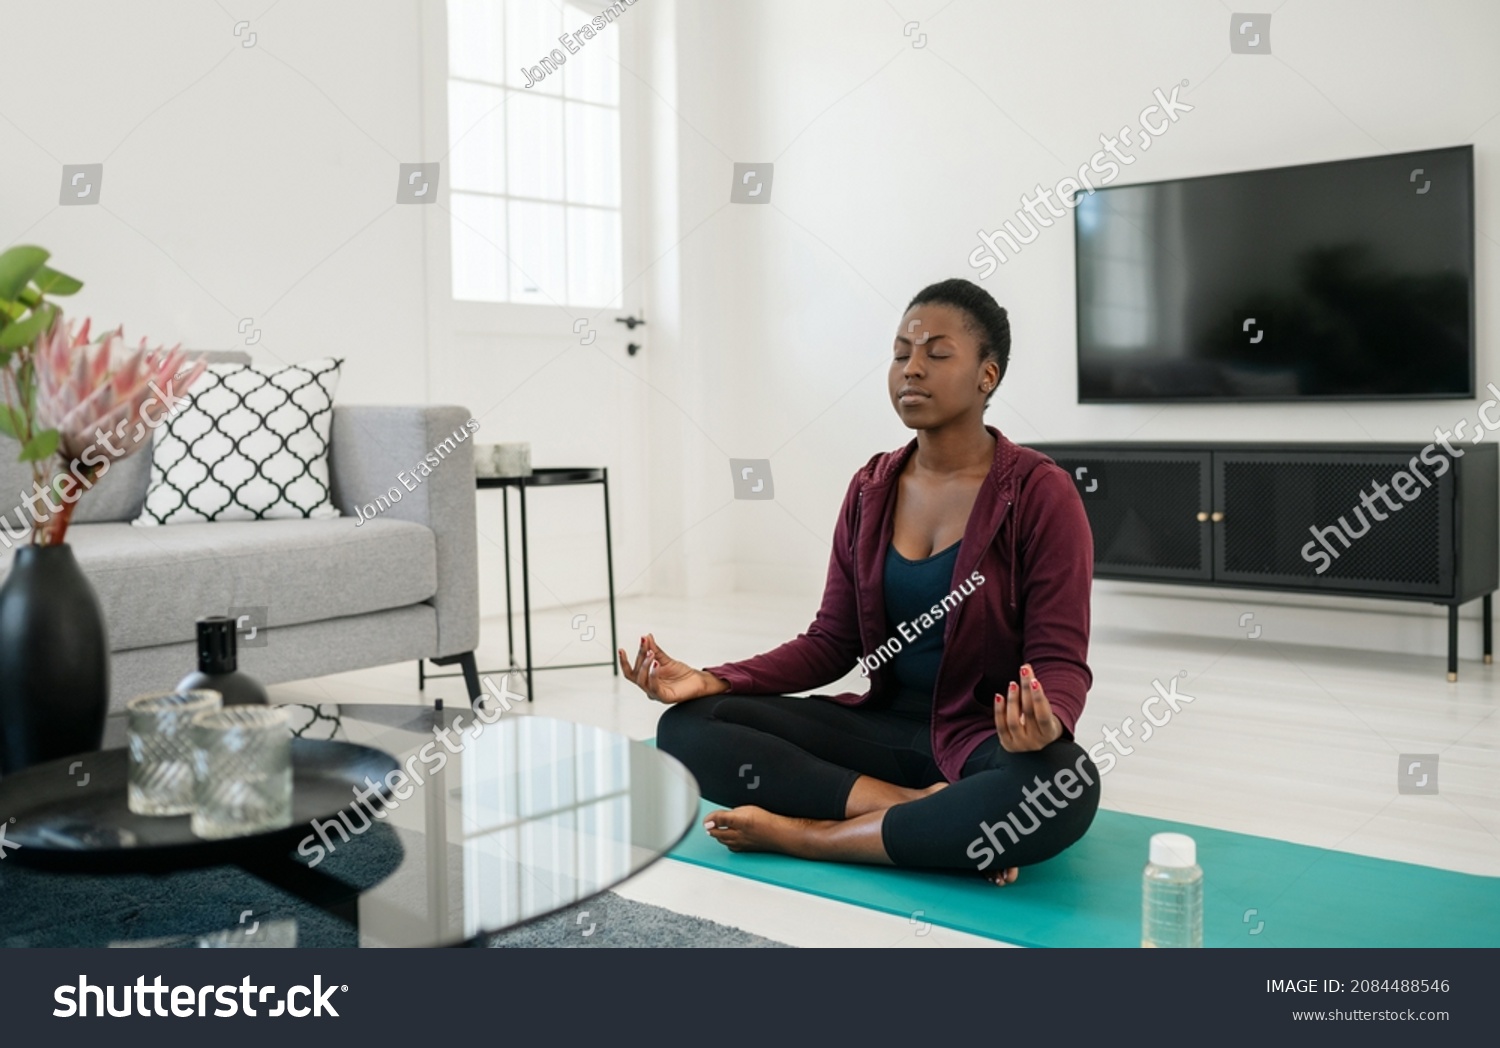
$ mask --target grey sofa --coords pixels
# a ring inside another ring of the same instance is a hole
[[[66,537],[103,606],[111,649],[111,708],[118,708],[131,696],[171,687],[196,666],[195,621],[206,614],[254,614],[240,635],[240,667],[267,685],[396,662],[428,659],[463,669],[471,700],[480,694],[473,653],[478,641],[477,543],[472,439],[459,443],[411,492],[396,479],[456,431],[462,431],[471,414],[459,407],[335,406],[331,432],[330,472],[334,502],[345,516],[329,519],[175,524],[142,528],[129,523],[141,511],[150,471],[149,449],[114,465],[84,496]],[[16,462],[15,442],[0,437],[0,494],[31,492],[28,465]],[[385,495],[391,506],[356,527],[355,509]],[[11,551],[0,546],[0,565],[9,570]],[[264,608],[264,627],[248,632]],[[396,486],[399,502],[385,494]]]

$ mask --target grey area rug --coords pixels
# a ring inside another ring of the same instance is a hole
[[[795,948],[787,944],[701,918],[680,914],[663,908],[623,898],[611,891],[510,931],[492,937],[486,945],[499,948]]]

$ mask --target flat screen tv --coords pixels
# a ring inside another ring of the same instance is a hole
[[[1079,401],[1084,403],[1121,402],[1467,398],[1475,393],[1473,153],[1467,146],[1096,189],[1078,194],[1075,221]]]

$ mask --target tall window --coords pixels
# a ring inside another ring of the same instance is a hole
[[[588,13],[572,4],[555,5],[544,0],[448,0],[448,107],[453,297],[467,301],[619,307],[621,286],[620,133],[618,43],[619,26],[610,20],[599,30]],[[576,53],[558,41],[565,32],[572,38]],[[566,60],[559,65],[551,55],[555,48]],[[538,80],[526,70],[546,73]]]

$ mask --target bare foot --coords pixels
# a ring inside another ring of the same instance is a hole
[[[994,874],[986,873],[982,875],[984,879],[997,886],[1003,886],[1015,883],[1018,877],[1019,869],[1015,866]]]
[[[729,810],[712,811],[704,823],[712,837],[733,851],[766,851],[806,857],[804,846],[810,833],[835,824],[831,821],[783,816],[754,805],[745,805]]]

